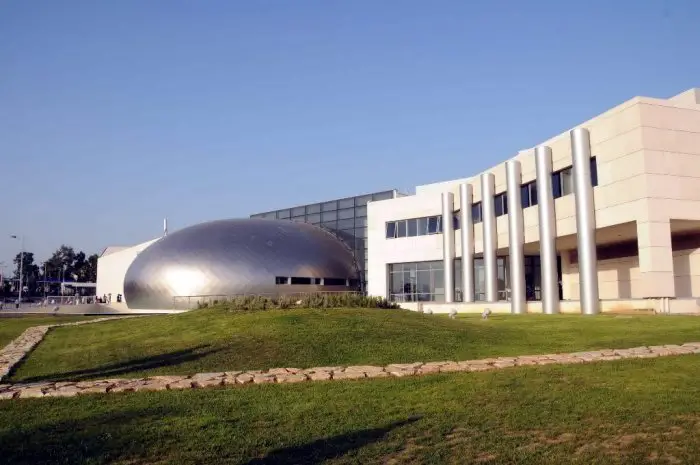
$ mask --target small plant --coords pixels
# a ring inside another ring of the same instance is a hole
[[[321,308],[325,309],[336,308],[366,308],[389,309],[399,308],[398,304],[391,302],[384,298],[367,296],[356,293],[311,293],[300,296],[283,295],[279,296],[237,296],[225,301],[214,301],[213,304],[234,312],[261,311],[272,309],[311,308]],[[198,308],[208,308],[207,303],[200,303]]]

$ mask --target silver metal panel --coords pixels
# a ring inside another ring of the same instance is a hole
[[[518,314],[526,314],[525,264],[524,259],[524,224],[521,197],[521,186],[522,182],[521,163],[515,160],[508,160],[506,164],[508,215],[509,240],[511,305],[511,313]]]
[[[483,245],[483,251],[485,275],[486,299],[487,302],[498,302],[497,265],[496,253],[497,245],[497,238],[494,194],[495,186],[495,178],[493,174],[489,173],[482,173],[480,177],[481,181],[482,209]]]
[[[133,309],[171,309],[176,296],[228,296],[244,294],[291,294],[303,292],[340,291],[352,290],[346,286],[296,285],[276,285],[276,277],[301,277],[355,279],[359,276],[352,253],[341,241],[327,231],[313,225],[283,220],[253,219],[230,219],[199,224],[174,232],[152,244],[138,255],[127,271],[124,284],[126,304]]]
[[[543,313],[548,314],[556,314],[560,312],[560,304],[558,282],[556,239],[556,220],[552,187],[552,152],[549,146],[540,146],[535,149],[536,173],[536,181],[539,215],[540,260],[541,264],[541,293]]]
[[[580,293],[581,311],[585,314],[598,314],[600,310],[597,267],[596,230],[594,200],[590,169],[590,135],[588,130],[584,128],[576,128],[570,132],[573,163],[574,188],[576,211],[577,237],[580,283]]]
[[[460,185],[460,217],[459,215],[462,256],[461,262],[462,280],[461,286],[462,290],[462,298],[463,302],[474,302],[475,298],[474,279],[474,228],[472,215],[473,193],[473,185],[464,183]]]
[[[454,258],[455,254],[454,249],[454,228],[453,213],[454,195],[450,192],[445,192],[441,194],[442,212],[443,248],[444,282],[445,290],[445,303],[450,303],[454,302]]]

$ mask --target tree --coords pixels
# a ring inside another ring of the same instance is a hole
[[[20,274],[20,268],[22,271],[22,284],[32,290],[36,285],[39,275],[39,267],[34,262],[34,253],[25,251],[17,254],[12,262],[15,264],[14,277],[15,280],[19,280]]]

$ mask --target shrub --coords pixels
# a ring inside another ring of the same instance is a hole
[[[312,293],[299,296],[284,295],[280,296],[237,296],[221,302],[220,306],[230,311],[261,311],[271,309],[310,308],[363,308],[394,309],[399,307],[395,302],[388,302],[386,298],[365,296],[357,293]],[[197,308],[207,308],[208,304],[202,303]]]

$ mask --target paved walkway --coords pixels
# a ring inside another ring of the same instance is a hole
[[[692,354],[700,354],[700,342],[693,342],[680,345],[647,346],[624,349],[607,349],[572,353],[489,358],[478,360],[396,364],[384,366],[332,366],[303,369],[295,368],[275,368],[267,370],[203,373],[187,376],[157,376],[135,379],[114,379],[74,382],[70,381],[21,384],[0,384],[0,400],[4,399],[48,397],[69,397],[86,394],[173,390],[252,384],[281,383],[296,383],[300,382],[410,376],[434,373],[459,372],[476,372],[503,369],[511,367],[556,364],[571,364]],[[0,380],[30,351],[35,347],[49,330],[51,326],[38,326],[28,329],[0,352]],[[52,326],[78,325],[110,320],[106,318]]]

